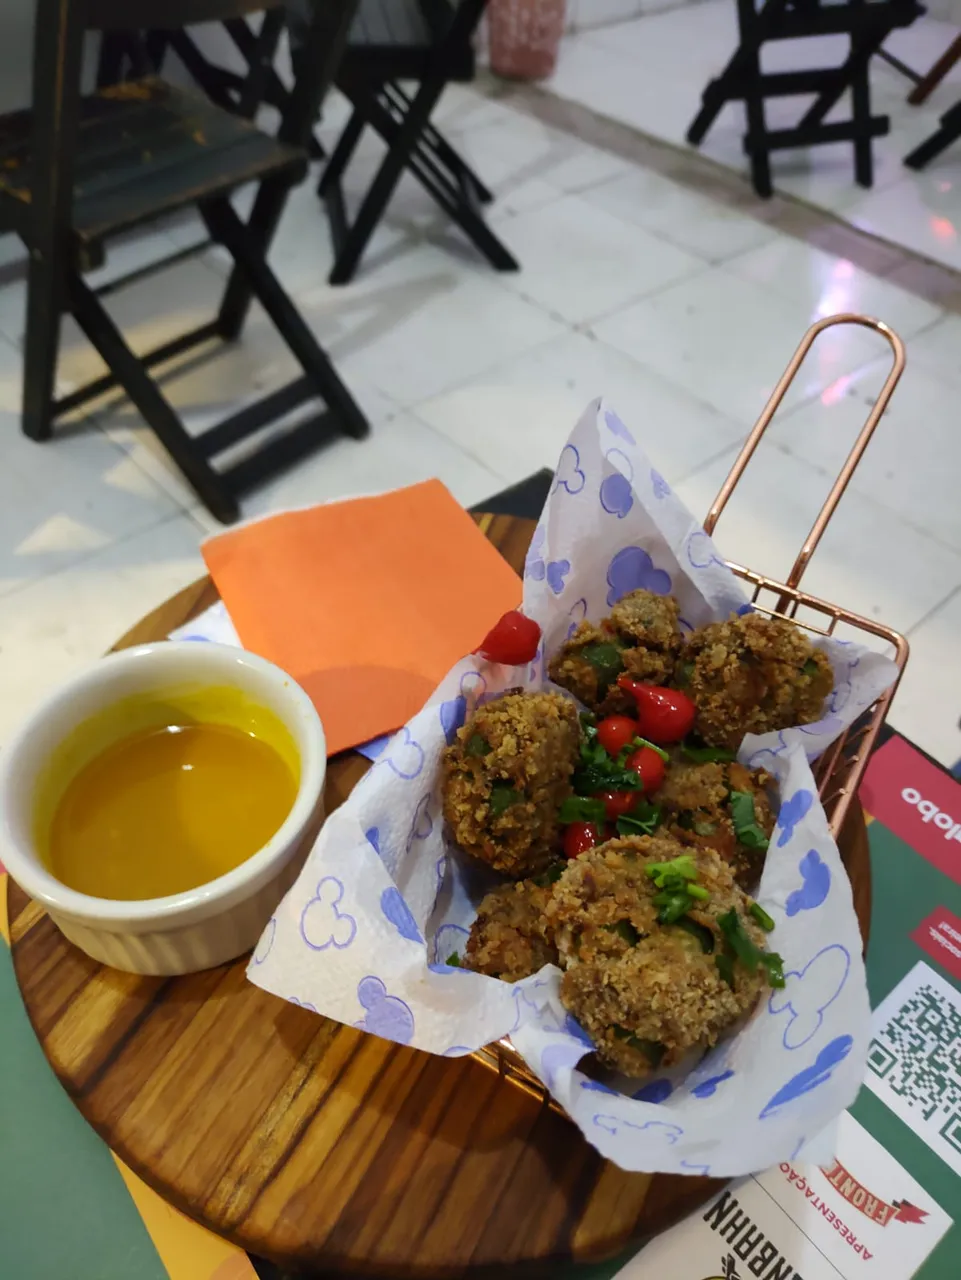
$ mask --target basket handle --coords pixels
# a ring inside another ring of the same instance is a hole
[[[853,324],[869,328],[882,335],[891,346],[894,358],[890,372],[794,563],[786,582],[787,587],[796,588],[851,478],[904,370],[905,350],[902,340],[891,328],[877,319],[854,313],[843,313],[824,318],[812,325],[805,334],[742,448],[711,507],[704,522],[704,529],[710,535],[760,441],[815,340],[826,329],[836,325]]]

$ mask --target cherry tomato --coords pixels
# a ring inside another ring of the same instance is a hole
[[[563,849],[565,856],[572,858],[593,848],[602,840],[595,824],[584,822],[575,822],[567,825],[564,832]]]
[[[672,743],[682,740],[693,726],[696,715],[696,706],[689,696],[681,691],[644,683],[623,675],[618,678],[618,686],[633,696],[637,703],[639,735],[659,744]]]
[[[657,790],[663,781],[666,773],[666,764],[659,754],[650,747],[642,747],[627,758],[625,762],[625,767],[637,773],[642,781],[644,794],[649,794]]]
[[[605,808],[605,816],[609,821],[614,822],[619,818],[632,811],[641,796],[637,791],[600,792],[595,798],[604,802]]]
[[[517,610],[510,610],[503,615],[486,636],[476,652],[490,661],[515,666],[532,661],[537,651],[541,635],[541,629],[538,623]]]
[[[597,738],[600,744],[612,757],[616,757],[640,732],[637,722],[628,716],[620,715],[613,715],[601,720],[597,725]]]

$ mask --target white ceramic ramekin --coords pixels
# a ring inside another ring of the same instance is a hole
[[[281,897],[295,880],[323,819],[323,791],[326,769],[326,743],[321,723],[308,696],[286,673],[267,661],[236,648],[210,643],[185,641],[145,645],[108,656],[63,685],[40,706],[0,755],[0,858],[26,894],[43,904],[65,936],[94,959],[131,973],[171,975],[195,971],[229,961],[253,947]],[[301,768],[299,790],[287,820],[265,846],[229,873],[191,890],[167,897],[135,901],[121,901],[92,897],[64,886],[46,868],[39,857],[34,836],[36,794],[42,771],[56,749],[76,728],[111,704],[147,691],[232,686],[271,712],[286,726],[298,750]]]

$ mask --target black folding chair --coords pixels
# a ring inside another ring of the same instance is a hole
[[[750,161],[753,186],[759,197],[772,195],[770,151],[846,140],[853,142],[855,177],[860,186],[871,187],[873,180],[872,139],[889,132],[889,117],[870,113],[869,63],[893,29],[910,25],[925,9],[915,0],[850,0],[824,4],[819,0],[764,0],[758,7],[755,0],[737,0],[740,43],[723,72],[704,89],[701,108],[687,132],[688,142],[698,146],[727,101],[744,101],[748,125],[743,144]],[[759,53],[765,42],[832,34],[847,34],[850,38],[849,55],[840,66],[762,74]],[[814,94],[815,100],[792,129],[768,129],[764,114],[765,98]],[[849,120],[825,122],[826,116],[850,88],[853,111]]]
[[[223,20],[277,7],[277,0],[38,0],[34,55],[34,109],[0,118],[0,223],[9,220],[29,250],[22,428],[35,441],[50,438],[56,417],[120,385],[212,513],[226,523],[238,517],[240,493],[302,457],[339,431],[360,439],[368,432],[365,418],[266,261],[264,227],[276,227],[291,187],[307,174],[306,147],[323,93],[332,81],[357,0],[300,0],[309,6],[292,85],[276,139],[200,95],[151,76],[114,85],[82,99],[79,85],[82,39],[87,28],[111,32],[178,29],[185,22]],[[216,318],[141,356],[135,355],[81,273],[100,263],[110,236],[195,203],[212,239],[223,245],[234,259],[233,280],[243,279],[244,307],[238,312],[227,289]],[[303,369],[303,376],[192,437],[147,370],[210,340],[237,338],[251,295],[257,298]],[[61,314],[70,311],[110,372],[56,401],[54,391]],[[318,396],[325,407],[219,471],[213,460]],[[241,184],[259,182],[251,224],[241,222],[228,198]]]
[[[329,279],[331,285],[350,281],[406,167],[497,270],[518,270],[518,262],[491,230],[483,218],[483,208],[494,196],[429,120],[448,82],[472,80],[475,68],[472,40],[487,0],[362,0],[337,77],[337,84],[354,109],[320,180],[318,191],[327,207],[336,257]],[[348,222],[341,182],[366,126],[371,126],[389,149],[352,222]],[[403,83],[414,81],[417,90],[410,95]]]

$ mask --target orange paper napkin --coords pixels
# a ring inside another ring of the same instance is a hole
[[[495,621],[521,599],[518,577],[439,481],[433,479],[392,493],[280,514],[214,537],[202,547],[206,563],[244,646],[287,670],[309,693],[323,721],[330,755],[400,727],[419,709],[450,667],[462,656],[477,647]]]

